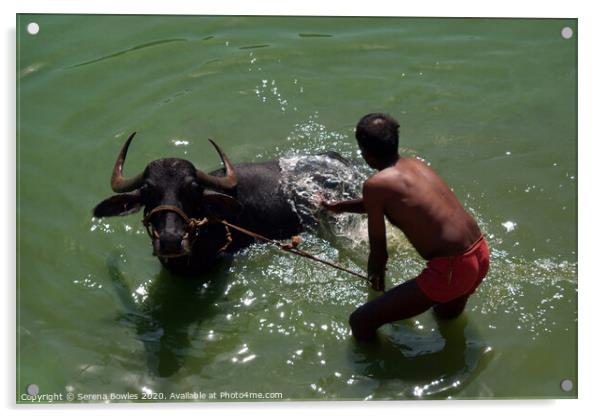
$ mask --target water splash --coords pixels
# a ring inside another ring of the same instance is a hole
[[[291,132],[286,138],[290,150],[289,154],[296,155],[322,153],[332,150],[336,150],[345,158],[351,160],[358,159],[357,146],[354,140],[350,140],[347,132],[329,129],[325,124],[320,122],[319,112],[316,111],[307,118],[307,120],[296,123]],[[367,165],[363,168],[367,169]]]
[[[354,199],[359,198],[362,179],[360,174],[351,164],[336,153],[326,153],[328,154],[305,156],[294,156],[281,158],[279,162],[282,173],[282,186],[289,195],[291,206],[301,219],[302,223],[315,228],[319,223],[333,226],[335,234],[340,235],[344,234],[358,220],[353,215],[347,214],[332,215],[320,207],[320,199],[331,201]]]
[[[262,78],[255,87],[254,91],[261,103],[276,102],[281,112],[285,114],[289,107],[289,101],[280,90],[279,83],[277,83],[276,79],[272,79],[264,78],[262,67],[258,65],[258,60],[254,53],[250,51],[249,56],[250,59],[248,71],[260,73],[262,74]],[[297,79],[293,79],[293,84],[296,85],[298,81]],[[297,111],[297,107],[293,107],[293,111]],[[262,46],[256,46],[253,48],[264,47]]]

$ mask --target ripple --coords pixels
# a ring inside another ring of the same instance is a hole
[[[256,45],[242,46],[237,49],[243,50],[256,49],[264,48],[272,46],[268,44],[259,44],[261,45]]]
[[[19,73],[19,74],[18,78],[21,79],[26,77],[37,72],[46,66],[45,65],[44,63],[34,63],[22,69]]]
[[[313,38],[311,37],[317,38],[322,38],[331,37],[335,36],[330,34],[312,33],[299,33],[299,37],[308,38]]]
[[[65,68],[71,69],[88,65],[100,62],[106,60],[114,58],[118,56],[122,55],[139,50],[156,46],[169,43],[189,41],[187,39],[179,38],[175,38],[173,39],[167,39],[154,41],[142,44],[104,56],[80,63]]]

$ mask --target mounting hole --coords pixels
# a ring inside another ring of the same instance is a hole
[[[27,25],[27,32],[31,35],[35,35],[39,33],[40,28],[38,24],[34,22],[32,22]]]
[[[573,34],[573,31],[571,27],[564,27],[561,31],[561,35],[564,39],[568,39],[572,38]]]
[[[29,384],[28,386],[27,384],[26,390],[27,394],[31,396],[35,396],[39,393],[39,389],[38,385],[34,384]]]
[[[560,383],[560,385],[561,389],[565,392],[570,392],[573,388],[573,384],[572,380],[568,379],[563,379]]]

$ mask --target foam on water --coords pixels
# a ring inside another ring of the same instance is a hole
[[[335,153],[318,155],[302,156],[297,155],[281,158],[279,162],[282,172],[281,185],[290,197],[290,205],[300,218],[303,224],[315,229],[319,224],[331,226],[334,233],[338,235],[345,233],[357,223],[357,218],[349,214],[333,214],[320,207],[320,198],[330,202],[360,198],[361,175],[358,170]]]

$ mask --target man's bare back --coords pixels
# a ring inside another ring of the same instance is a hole
[[[477,224],[470,214],[465,210],[454,194],[440,177],[425,163],[415,158],[399,158],[396,164],[375,174],[365,182],[364,191],[371,195],[371,190],[377,191],[377,203],[382,206],[384,215],[394,225],[401,229],[420,255],[427,260],[436,257],[460,255],[480,238],[481,232]]]

